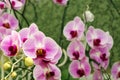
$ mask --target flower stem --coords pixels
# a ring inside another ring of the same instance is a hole
[[[60,67],[64,65],[67,61],[67,57],[68,59],[67,54],[65,50],[66,49],[63,49],[64,57],[64,59],[62,63],[58,64],[58,67]]]
[[[102,67],[101,68],[103,71],[103,73],[104,71],[107,78],[107,80],[111,80],[109,73],[107,73],[105,69]]]
[[[59,40],[59,44],[62,48],[63,46],[63,42],[62,44],[63,35],[62,37],[64,25],[66,16],[66,13],[69,6],[70,0],[68,0],[67,5],[65,6],[62,18],[61,29]]]
[[[16,64],[21,61],[24,57],[23,55],[20,59],[19,59],[14,63],[13,63],[10,73],[6,76],[4,76],[6,77],[0,80],[6,80],[12,73]]]
[[[4,77],[4,71],[3,67],[4,61],[4,55],[2,53],[1,58],[1,79],[5,78]]]
[[[15,16],[18,20],[18,17],[16,13],[16,11],[19,15],[23,16],[22,17],[25,21],[28,27],[29,25],[29,23],[24,15],[26,7],[26,3],[28,2],[26,2],[22,13],[21,13],[13,8],[11,3],[10,0],[9,1],[9,2],[11,6],[11,7],[13,10]],[[20,29],[23,27],[19,24],[20,25]],[[26,1],[27,1],[28,0],[26,0]]]

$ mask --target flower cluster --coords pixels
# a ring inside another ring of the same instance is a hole
[[[72,59],[72,63],[70,64],[69,71],[71,75],[75,78],[79,78],[83,76],[87,77],[90,73],[91,72],[91,68],[90,66],[88,57],[85,54],[85,52],[88,52],[89,52],[90,58],[91,61],[92,59],[92,64],[94,68],[94,73],[93,80],[98,80],[98,79],[102,80],[101,68],[107,69],[109,62],[110,52],[109,52],[113,45],[113,40],[109,33],[110,32],[105,32],[100,29],[95,29],[95,28],[91,26],[89,27],[87,33],[86,31],[86,36],[83,35],[85,35],[84,33],[85,29],[85,25],[79,17],[75,17],[74,20],[71,21],[67,23],[67,24],[64,28],[63,33],[67,40],[71,41],[69,45],[68,44],[67,53],[70,58],[71,61]],[[82,42],[82,38],[86,38],[86,43],[88,43],[88,44],[91,48],[91,50],[89,51],[85,51],[85,46]],[[100,77],[96,77],[96,75],[101,75]],[[87,55],[88,53],[86,53]]]
[[[3,0],[5,1],[0,1],[0,14],[3,13],[3,12],[5,9],[6,8],[12,9],[11,8],[16,10],[20,10],[24,5],[26,0]]]
[[[50,80],[54,80],[58,79],[57,80],[61,78],[61,73],[59,69],[55,64],[57,64],[59,59],[61,58],[62,53],[61,49],[58,45],[52,38],[45,36],[46,35],[42,32],[38,30],[37,25],[36,26],[33,22],[33,24],[31,24],[29,28],[23,28],[23,29],[19,31],[21,37],[22,45],[23,52],[24,52],[26,56],[30,57],[34,60],[34,64],[36,65],[33,72],[35,74],[33,74],[35,79],[38,80],[48,80],[46,79]]]
[[[88,28],[88,30],[86,34],[86,40],[88,44],[91,48],[90,53],[89,51],[90,58],[95,62],[92,63],[94,67],[95,73],[94,71],[94,75],[98,75],[102,72],[100,72],[101,68],[104,68],[106,70],[109,64],[109,62],[110,52],[109,52],[113,45],[113,40],[109,33],[107,32],[105,32],[100,29],[96,29],[91,26]],[[94,80],[96,80],[95,78]],[[101,75],[102,77],[102,74]]]
[[[63,32],[64,36],[68,39],[67,40],[71,41],[69,45],[68,44],[67,53],[69,57],[72,62],[69,67],[69,71],[72,77],[75,78],[79,78],[84,76],[87,77],[91,72],[91,68],[90,66],[88,57],[85,55],[85,47],[81,41],[84,36],[85,26],[85,25],[82,20],[78,17],[75,17],[74,20],[73,20],[69,22],[68,22],[64,28]]]
[[[26,56],[31,57],[33,59],[36,66],[34,70],[34,72],[35,74],[39,72],[39,70],[40,70],[41,73],[41,69],[35,70],[39,67],[43,70],[42,74],[34,75],[35,79],[37,80],[41,77],[45,77],[46,80],[46,78],[49,79],[50,77],[50,80],[56,79],[60,79],[61,75],[60,70],[55,66],[60,58],[62,54],[62,53],[61,49],[53,39],[49,37],[45,36],[45,34],[43,32],[39,31],[37,25],[33,23],[34,24],[31,24],[29,28],[24,28],[22,29],[18,32],[14,31],[16,30],[11,30],[10,34],[5,36],[4,37],[1,42],[1,49],[7,57],[8,56],[15,56],[20,53],[18,52],[22,49]],[[16,24],[17,24],[15,19],[14,18],[12,23],[12,22],[11,16],[12,15],[6,14],[2,16],[0,20],[2,19],[2,20],[6,19],[8,20],[5,20],[9,22],[8,24],[7,22],[2,24],[2,21],[1,24],[2,25],[4,25],[0,27],[3,28],[7,30],[8,28],[12,29],[13,27],[13,29],[17,27]],[[7,33],[0,33],[5,35]],[[11,17],[9,18],[7,19],[7,16],[8,17]],[[5,15],[6,17],[5,19],[4,17]],[[16,27],[14,27],[15,24]],[[9,19],[10,19],[11,19],[10,21]],[[11,26],[12,24],[13,26]],[[7,29],[6,27],[7,25]],[[46,70],[47,69],[49,70]]]
[[[35,67],[33,71],[33,77],[37,80],[60,80],[61,78],[61,72],[59,68],[55,65],[57,64],[59,59],[60,59],[62,55],[62,51],[60,47],[52,38],[48,37],[41,31],[39,31],[38,26],[34,23],[33,23],[28,27],[30,28],[24,28],[20,30],[19,29],[19,32],[15,31],[18,30],[19,22],[17,18],[11,14],[9,13],[3,12],[5,8],[11,8],[15,10],[17,10],[21,9],[24,4],[25,4],[25,0],[5,0],[5,2],[3,1],[0,2],[0,11],[1,9],[0,18],[0,49],[4,54],[5,55],[9,57],[13,57],[18,55],[22,55],[19,53],[23,51],[23,52],[27,57],[32,58],[33,62],[34,60]]]

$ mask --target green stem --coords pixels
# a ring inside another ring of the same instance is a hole
[[[21,61],[24,57],[24,54],[23,56],[14,63],[13,63],[10,73],[6,76],[5,77],[5,78],[0,79],[2,80],[6,80],[12,73],[16,64]]]
[[[14,9],[13,12],[16,18],[19,20],[19,19]],[[19,21],[19,28],[22,29],[22,27]]]
[[[13,8],[11,3],[10,0],[9,1],[9,2],[11,6],[11,7],[13,10],[15,17],[18,19],[16,12],[22,16],[22,17],[25,21],[27,25],[28,27],[29,25],[29,23],[24,15],[26,7],[26,3],[27,3],[26,1],[25,6],[23,10],[23,13],[21,13]],[[21,30],[21,25],[20,28]]]
[[[67,57],[68,59],[66,51],[63,49],[64,57],[64,59],[62,63],[58,64],[58,67],[62,67],[67,61]]]
[[[65,6],[62,18],[61,29],[59,40],[59,44],[62,48],[63,47],[62,40],[63,38],[62,34],[63,34],[64,22],[65,24],[66,13],[69,6],[70,0],[68,0],[67,5]]]
[[[107,73],[107,72],[102,66],[101,68],[103,71],[103,73],[104,71],[107,78],[107,80],[111,80],[109,73]]]
[[[5,78],[4,77],[4,71],[3,67],[4,61],[4,55],[2,53],[1,58],[1,79]]]
[[[28,27],[30,25],[28,21],[24,15],[25,14],[23,14],[16,10],[13,11],[17,12],[19,15],[23,16],[22,17],[25,21]]]

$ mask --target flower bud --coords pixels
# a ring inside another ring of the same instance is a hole
[[[14,78],[18,75],[17,74],[14,70],[14,72],[12,72],[11,77]]]
[[[33,59],[29,57],[26,57],[25,60],[25,65],[28,66],[28,67],[33,65]]]
[[[3,66],[4,70],[7,70],[11,68],[11,66],[10,62],[6,62],[6,64],[5,62]]]
[[[86,10],[84,14],[84,16],[87,22],[92,22],[94,20],[94,16],[92,12],[88,10]]]

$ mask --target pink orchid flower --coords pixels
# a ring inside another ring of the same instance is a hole
[[[37,65],[41,65],[41,67],[45,67],[51,64],[57,64],[62,55],[62,51],[60,47],[59,48],[56,55],[55,55],[53,59],[49,60],[51,59],[44,59],[46,60],[39,58],[32,59],[34,60],[34,64]]]
[[[24,28],[19,31],[19,32],[21,39],[22,43],[23,43],[28,39],[33,36],[33,34],[37,32],[40,33],[40,32],[37,31],[39,31],[37,25],[34,23],[32,23],[29,28]],[[41,31],[42,35],[43,33]]]
[[[114,80],[119,80],[120,78],[120,62],[117,62],[113,64],[111,71],[112,76]]]
[[[99,49],[91,49],[89,55],[90,53],[90,58],[94,60],[94,61],[98,63],[93,63],[94,67],[99,69],[99,66],[104,68],[105,69],[108,67],[110,54],[107,49],[103,48]]]
[[[83,45],[80,41],[72,41],[69,45],[67,49],[68,56],[69,56],[71,60],[80,60],[85,57],[85,49]]]
[[[58,52],[59,48],[57,44],[52,38],[48,37],[46,37],[43,33],[39,31],[40,32],[36,32],[33,36],[33,37],[28,39],[28,40],[24,42],[23,46],[23,50],[26,56],[28,56],[36,60],[36,59],[39,60],[39,59],[45,61],[46,62],[50,60],[54,59],[54,58]]]
[[[21,46],[21,42],[19,34],[15,31],[12,31],[11,35],[6,36],[2,41],[1,44],[1,49],[4,53],[6,56],[10,56],[11,57],[16,55],[19,51]]]
[[[61,72],[58,67],[57,67],[54,65],[49,65],[49,67],[47,68],[43,68],[39,65],[36,65],[33,71],[33,76],[35,79],[36,80],[61,80]]]
[[[53,1],[55,4],[66,5],[68,0],[53,0]]]
[[[86,34],[86,40],[91,48],[97,48],[95,47],[99,48],[97,47],[102,48],[107,47],[105,48],[111,49],[113,45],[113,40],[111,36],[110,36],[108,32],[105,32],[100,29],[95,29],[91,26],[90,26]]]
[[[104,79],[100,70],[95,70],[93,74],[93,80],[104,80]]]
[[[90,76],[91,68],[89,62],[85,60],[77,61],[79,60],[73,60],[69,67],[69,71],[72,77],[75,78],[80,78],[84,76],[87,77],[89,74]]]
[[[23,6],[25,4],[25,0],[12,0],[8,1],[10,0],[5,0],[6,4],[6,8],[7,7],[11,9],[11,7],[16,10],[20,10]]]
[[[73,21],[68,22],[66,26],[64,28],[63,33],[64,35],[67,39],[68,40],[70,41],[74,39],[79,40],[80,40],[83,35],[84,30],[84,26],[85,26],[81,19],[79,17],[75,17]]]
[[[3,27],[7,29],[16,30],[18,27],[18,21],[13,15],[6,13],[4,13],[0,18],[0,27]]]

